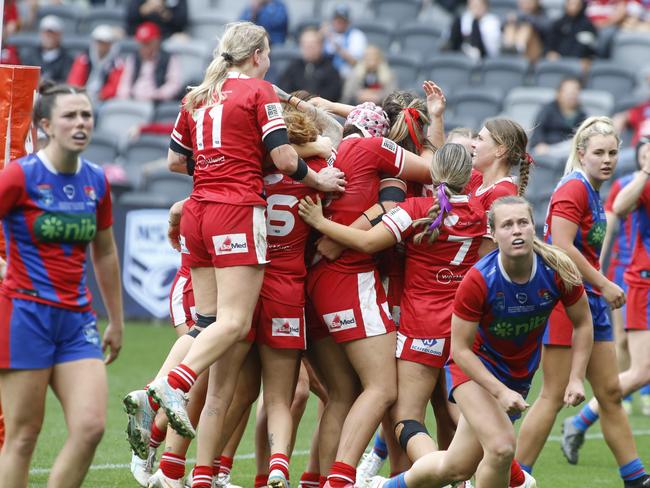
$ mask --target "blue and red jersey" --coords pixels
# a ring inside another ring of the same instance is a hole
[[[599,192],[592,187],[583,171],[575,171],[563,177],[552,194],[547,213],[544,229],[544,238],[547,243],[553,244],[551,222],[554,215],[570,221],[578,226],[573,244],[596,270],[600,270],[599,258],[606,231],[606,220],[605,211],[601,202]],[[585,282],[585,287],[587,291],[600,295],[600,291],[591,284]]]
[[[86,283],[86,248],[100,230],[106,229],[112,225],[112,211],[109,185],[101,168],[80,158],[76,174],[62,174],[57,172],[42,151],[36,154],[13,161],[0,174],[0,216],[7,241],[8,264],[6,277],[2,284],[2,292],[10,296],[39,302],[73,310],[86,310],[90,308],[91,296]]]
[[[650,287],[650,185],[647,182],[639,198],[638,207],[635,211],[637,215],[636,230],[637,230],[633,247],[633,252],[631,260],[625,272],[624,277],[625,282],[630,286],[643,287]]]
[[[549,267],[540,256],[536,253],[529,281],[524,284],[514,283],[509,277],[503,267],[498,249],[483,257],[467,274],[461,283],[454,302],[454,314],[462,319],[478,323],[479,327],[472,350],[495,376],[522,381],[531,381],[540,361],[542,340],[548,318],[556,304],[560,301],[567,307],[576,303],[585,291],[582,284],[567,290],[556,271]]]
[[[610,270],[617,266],[622,266],[626,267],[630,264],[632,257],[634,245],[638,233],[639,219],[639,209],[629,213],[627,217],[621,220],[619,230],[615,240],[613,242],[610,257]],[[613,203],[620,190],[629,184],[634,177],[634,173],[618,178],[612,185],[604,206],[605,212],[613,212]]]

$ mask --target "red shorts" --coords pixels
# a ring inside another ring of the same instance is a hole
[[[545,345],[564,346],[572,346],[573,324],[567,315],[566,310],[563,304],[559,302],[553,309],[549,318],[544,343]]]
[[[302,350],[306,349],[306,337],[304,307],[295,306],[284,304],[262,297],[260,297],[256,308],[254,322],[256,325],[256,341],[261,344],[277,349],[297,349]]]
[[[443,368],[449,358],[450,352],[450,337],[436,338],[413,338],[407,336],[397,331],[396,358],[425,365],[434,368]]]
[[[641,287],[629,286],[626,305],[627,305],[625,330],[650,330],[650,288],[646,287]]]
[[[184,324],[189,327],[193,326],[196,320],[196,310],[192,287],[191,277],[187,276],[181,268],[177,273],[172,284],[169,297],[170,307],[170,315],[173,327],[177,327]]]
[[[390,314],[384,290],[380,282],[379,273],[375,270],[365,272],[348,274],[330,270],[324,264],[310,271],[307,281],[307,292],[319,321],[327,327],[334,340],[339,343],[385,334],[396,330]]]
[[[235,266],[265,264],[269,262],[267,249],[265,208],[261,206],[240,206],[209,202],[197,202],[191,199],[184,204],[181,222],[181,245],[186,256],[185,263],[192,267],[213,267],[218,268]]]
[[[329,330],[322,320],[319,319],[310,300],[307,297],[305,304],[306,332],[308,339],[311,343],[316,342],[329,336]]]

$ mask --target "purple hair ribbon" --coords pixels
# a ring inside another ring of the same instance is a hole
[[[440,207],[440,211],[436,219],[432,222],[428,228],[429,231],[432,231],[440,226],[443,220],[444,213],[448,213],[452,210],[452,206],[448,198],[445,190],[446,186],[444,182],[438,186],[437,191],[437,197]]]

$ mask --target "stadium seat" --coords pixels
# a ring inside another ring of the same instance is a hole
[[[526,129],[531,129],[542,106],[554,99],[555,95],[555,90],[544,87],[517,87],[510,90],[506,96],[504,103],[503,115],[513,119],[519,123]]]
[[[371,0],[370,7],[374,15],[375,19],[382,21],[387,21],[397,25],[412,21],[417,18],[423,6],[419,0]]]
[[[387,61],[395,76],[399,89],[408,90],[420,85],[423,80],[419,80],[418,76],[420,65],[418,58],[414,56],[409,56],[405,54],[389,54],[387,57]]]
[[[78,32],[81,34],[90,34],[97,25],[108,25],[117,28],[124,29],[125,24],[126,10],[125,8],[116,6],[112,7],[104,6],[93,6],[89,8],[86,16],[78,23]]]
[[[553,88],[557,88],[559,84],[564,78],[571,77],[582,78],[582,72],[580,62],[578,58],[564,58],[551,61],[543,59],[538,62],[533,73],[534,85]]]
[[[394,39],[398,43],[400,52],[412,55],[419,55],[422,59],[430,57],[433,53],[437,52],[444,41],[442,37],[442,30],[439,28],[420,23],[410,23],[399,27],[395,34]]]
[[[514,87],[523,86],[529,69],[529,63],[525,58],[517,57],[499,57],[495,58],[487,58],[477,67],[478,77],[478,83],[483,86],[490,87],[498,87],[503,90],[507,91]]]
[[[489,5],[489,12],[494,14],[498,16],[502,21],[506,18],[509,13],[516,13],[518,9],[517,2],[516,0],[490,0]]]
[[[611,115],[614,107],[614,96],[608,92],[600,90],[582,90],[580,94],[580,102],[585,111],[588,116],[607,116]]]
[[[353,23],[367,16],[369,7],[369,0],[356,0],[345,3],[350,11],[350,18]],[[341,0],[325,0],[317,2],[316,13],[322,18],[326,20],[332,17],[335,7],[341,4]]]
[[[650,58],[650,32],[635,32],[619,30],[614,39],[611,52],[611,59],[619,65],[634,67],[640,67],[640,63],[646,63]]]
[[[479,130],[485,119],[495,116],[500,113],[503,99],[503,93],[499,88],[477,87],[469,87],[454,91],[448,98],[448,103],[452,108],[453,114],[456,119],[462,118],[467,120],[468,126],[476,130]]]
[[[37,21],[35,25],[36,30],[41,19],[49,15],[55,15],[63,22],[65,35],[73,34],[77,32],[78,26],[84,21],[86,14],[86,9],[78,7],[78,5],[65,3],[58,4],[50,4],[38,5]]]
[[[380,21],[355,21],[354,26],[360,29],[366,36],[368,43],[377,46],[385,52],[388,51],[393,39],[393,33],[394,29],[390,22]]]
[[[564,7],[564,0],[541,0],[541,4],[545,10],[548,17],[554,20],[562,16]]]
[[[468,86],[471,82],[473,71],[476,65],[475,61],[461,53],[451,52],[439,54],[425,62],[421,74],[421,79],[430,79],[439,85],[448,96],[456,90]]]
[[[289,14],[289,28],[290,32],[300,32],[295,28],[303,21],[307,19],[312,19],[319,16],[316,6],[317,2],[314,0],[284,0]],[[244,7],[240,7],[241,10]]]
[[[144,190],[151,194],[165,195],[175,201],[182,200],[192,193],[193,183],[191,176],[165,171],[163,172],[157,172],[144,178]]]
[[[130,183],[135,187],[140,187],[143,179],[142,168],[144,164],[164,158],[166,158],[169,146],[169,136],[154,136],[144,135],[136,140],[128,142],[121,154],[119,160],[126,172]]]
[[[179,42],[165,41],[162,48],[167,52],[172,54],[177,57],[180,61],[184,84],[194,80],[202,80],[204,76],[205,70],[211,59],[211,51],[206,44],[195,39],[192,43],[184,42]]]
[[[140,191],[130,191],[124,193],[119,197],[118,202],[121,206],[127,207],[144,208],[167,208],[177,201],[177,200],[170,198],[163,193],[148,193]]]
[[[586,85],[588,89],[604,90],[616,96],[633,93],[636,87],[637,83],[636,73],[630,68],[615,62],[598,61],[594,61],[591,67]]]
[[[100,132],[95,132],[92,137],[91,141],[81,156],[91,162],[101,165],[115,162],[118,155],[118,146],[116,142],[115,137],[109,134],[103,134]]]
[[[179,102],[173,101],[168,102],[161,102],[155,107],[154,112],[153,121],[157,123],[174,123],[179,113],[181,107]]]
[[[39,37],[32,32],[19,32],[9,37],[6,41],[8,45],[12,45],[16,47],[20,58],[25,59],[28,55],[39,47],[40,43]]]
[[[550,200],[554,188],[548,189],[542,189],[531,194],[531,190],[536,189],[536,185],[532,184],[527,187],[526,197],[530,202],[533,208],[533,215],[535,226],[537,236],[541,238],[543,234],[543,230]]]
[[[271,67],[277,75],[279,77],[284,73],[291,62],[302,58],[299,48],[296,46],[284,44],[280,46],[274,46],[271,51],[270,57],[271,63]]]
[[[548,190],[553,190],[562,177],[564,170],[565,162],[564,158],[560,158],[555,156],[544,155],[535,157],[535,161],[530,173],[529,184],[527,191],[527,195],[533,195],[540,192],[545,194]]]
[[[190,20],[188,30],[191,38],[206,42],[209,47],[216,47],[218,38],[224,33],[226,24],[232,20],[224,15],[220,12],[212,12],[208,11],[195,15],[190,16]]]
[[[90,46],[91,40],[88,34],[83,34],[79,35],[71,34],[67,34],[63,36],[61,43],[64,48],[73,56],[77,55],[84,52],[87,52]]]
[[[138,43],[134,38],[130,37],[122,39],[117,43],[118,47],[119,53],[122,57],[127,57],[128,55],[137,53],[138,49]]]
[[[146,101],[124,100],[107,100],[100,108],[96,124],[96,129],[107,134],[113,134],[119,144],[128,137],[128,131],[135,127],[151,121],[153,116],[153,103]]]

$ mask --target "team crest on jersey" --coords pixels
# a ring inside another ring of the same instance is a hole
[[[65,195],[66,195],[69,200],[73,199],[75,195],[75,187],[72,185],[68,184],[63,187],[63,191]]]
[[[393,153],[396,153],[397,149],[397,144],[389,139],[383,138],[382,141],[381,147]]]
[[[415,351],[435,356],[442,356],[444,350],[445,340],[444,338],[440,339],[413,339],[410,349]]]
[[[599,221],[594,224],[589,231],[587,235],[587,241],[590,245],[600,251],[605,237],[606,229],[606,222]]]
[[[340,311],[323,315],[323,318],[330,332],[337,332],[357,327],[356,326],[356,320],[354,316],[354,311],[350,309]]]
[[[267,117],[270,120],[281,118],[282,118],[282,111],[281,104],[279,103],[273,103],[269,104],[265,104],[265,109]]]
[[[526,303],[528,299],[528,295],[522,292],[518,292],[515,296],[518,302],[522,305]]]
[[[272,336],[281,337],[300,337],[300,319],[296,318],[272,318]]]
[[[54,202],[52,187],[50,184],[37,184],[37,190],[40,196],[39,200],[43,206],[51,206]]]
[[[94,201],[97,200],[97,196],[94,187],[90,186],[84,186],[84,192],[85,194],[89,199]]]
[[[496,292],[494,306],[495,310],[500,311],[504,311],[505,309],[505,294],[502,292]]]
[[[546,289],[541,289],[538,291],[538,295],[540,300],[540,306],[545,306],[551,304],[553,301],[553,297],[551,294],[550,290]]]
[[[212,237],[214,247],[216,255],[220,255],[240,253],[244,253],[248,252],[246,233],[239,233],[237,234],[218,235]]]

